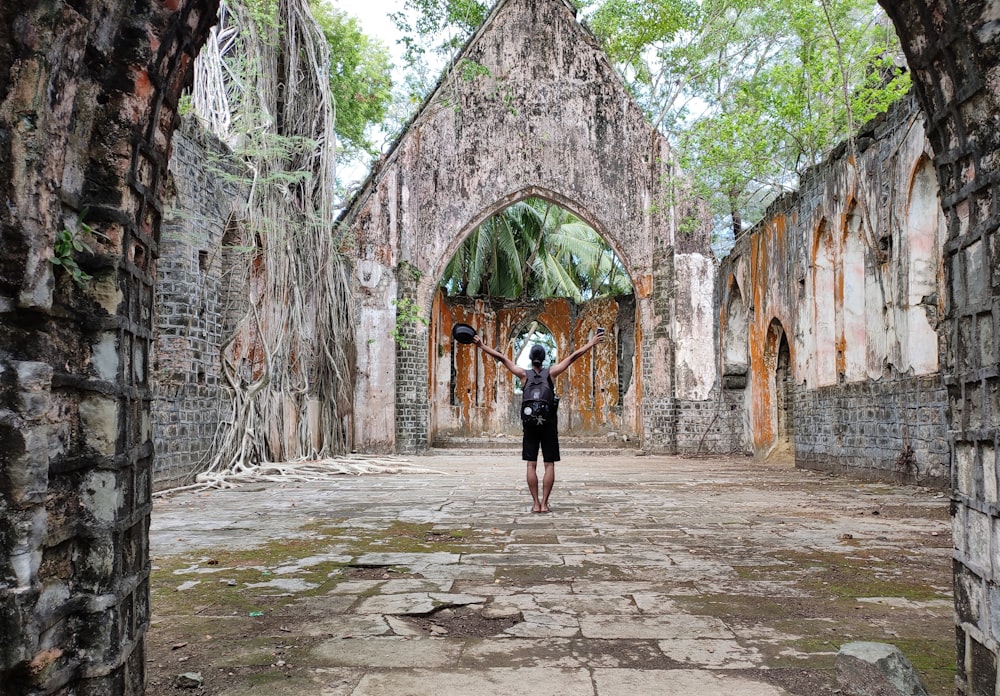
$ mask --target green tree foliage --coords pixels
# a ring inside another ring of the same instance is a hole
[[[488,219],[469,235],[450,260],[440,284],[449,295],[483,296],[510,298],[570,297],[579,302],[597,297],[627,294],[633,292],[627,274],[614,252],[595,231],[563,208],[539,199],[529,199],[513,205]]]
[[[404,59],[412,66],[429,55],[448,58],[452,56],[484,21],[493,3],[479,0],[404,0],[403,10],[389,15],[403,35]]]
[[[696,3],[689,0],[591,0],[588,9],[591,25],[654,122],[671,138],[699,192],[712,203],[719,219],[727,220],[736,234],[760,216],[764,206],[783,189],[796,185],[798,173],[826,157],[837,144],[854,136],[857,127],[884,110],[909,89],[909,76],[896,64],[902,60],[897,37],[883,12],[870,0],[705,0]]]
[[[319,24],[330,48],[331,59],[330,88],[335,104],[335,132],[348,157],[362,153],[374,154],[376,149],[369,137],[370,127],[385,120],[392,98],[391,61],[388,50],[382,43],[364,34],[357,18],[330,6],[323,0],[310,0],[311,11]]]

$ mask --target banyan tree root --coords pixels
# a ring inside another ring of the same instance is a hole
[[[256,483],[325,482],[344,475],[430,474],[444,474],[445,472],[413,465],[409,459],[387,455],[381,456],[352,454],[338,457],[319,459],[304,459],[287,462],[265,462],[249,465],[237,465],[225,470],[212,470],[196,475],[195,483],[157,492],[153,497],[162,497],[184,491],[218,490],[236,488],[243,484]]]

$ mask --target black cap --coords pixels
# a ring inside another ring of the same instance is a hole
[[[533,365],[539,366],[544,362],[546,355],[546,349],[542,346],[535,343],[530,350],[529,357]]]

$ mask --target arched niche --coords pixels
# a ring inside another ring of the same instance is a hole
[[[855,203],[852,202],[844,219],[842,271],[843,284],[842,317],[842,368],[845,380],[851,382],[867,379],[867,321],[866,314],[867,302],[866,257],[863,225],[864,221]]]
[[[732,278],[729,284],[728,301],[726,302],[723,319],[722,346],[723,378],[725,387],[731,389],[746,388],[749,365],[749,347],[750,319],[748,310],[736,279]]]
[[[905,287],[906,344],[903,351],[906,367],[916,374],[931,374],[939,369],[938,345],[936,327],[941,307],[938,292],[942,272],[941,263],[941,247],[944,224],[936,176],[929,157],[924,156],[918,162],[912,174],[906,213],[905,256],[901,261],[906,280]]]
[[[812,248],[812,301],[814,354],[813,369],[816,387],[837,384],[837,313],[836,294],[837,272],[836,264],[837,256],[836,241],[825,218],[824,218],[817,227]]]
[[[767,401],[770,406],[770,432],[774,435],[768,451],[794,454],[794,422],[793,418],[794,396],[794,377],[792,373],[792,359],[790,346],[786,332],[780,321],[775,318],[770,322],[765,341],[764,361],[767,371],[767,385],[770,397]]]

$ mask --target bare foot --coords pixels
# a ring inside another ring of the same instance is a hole
[[[534,505],[531,511],[533,513],[539,513],[546,512],[539,505]]]
[[[539,510],[538,511],[538,512],[543,513],[549,513],[552,511],[551,510],[547,505],[543,504]]]

